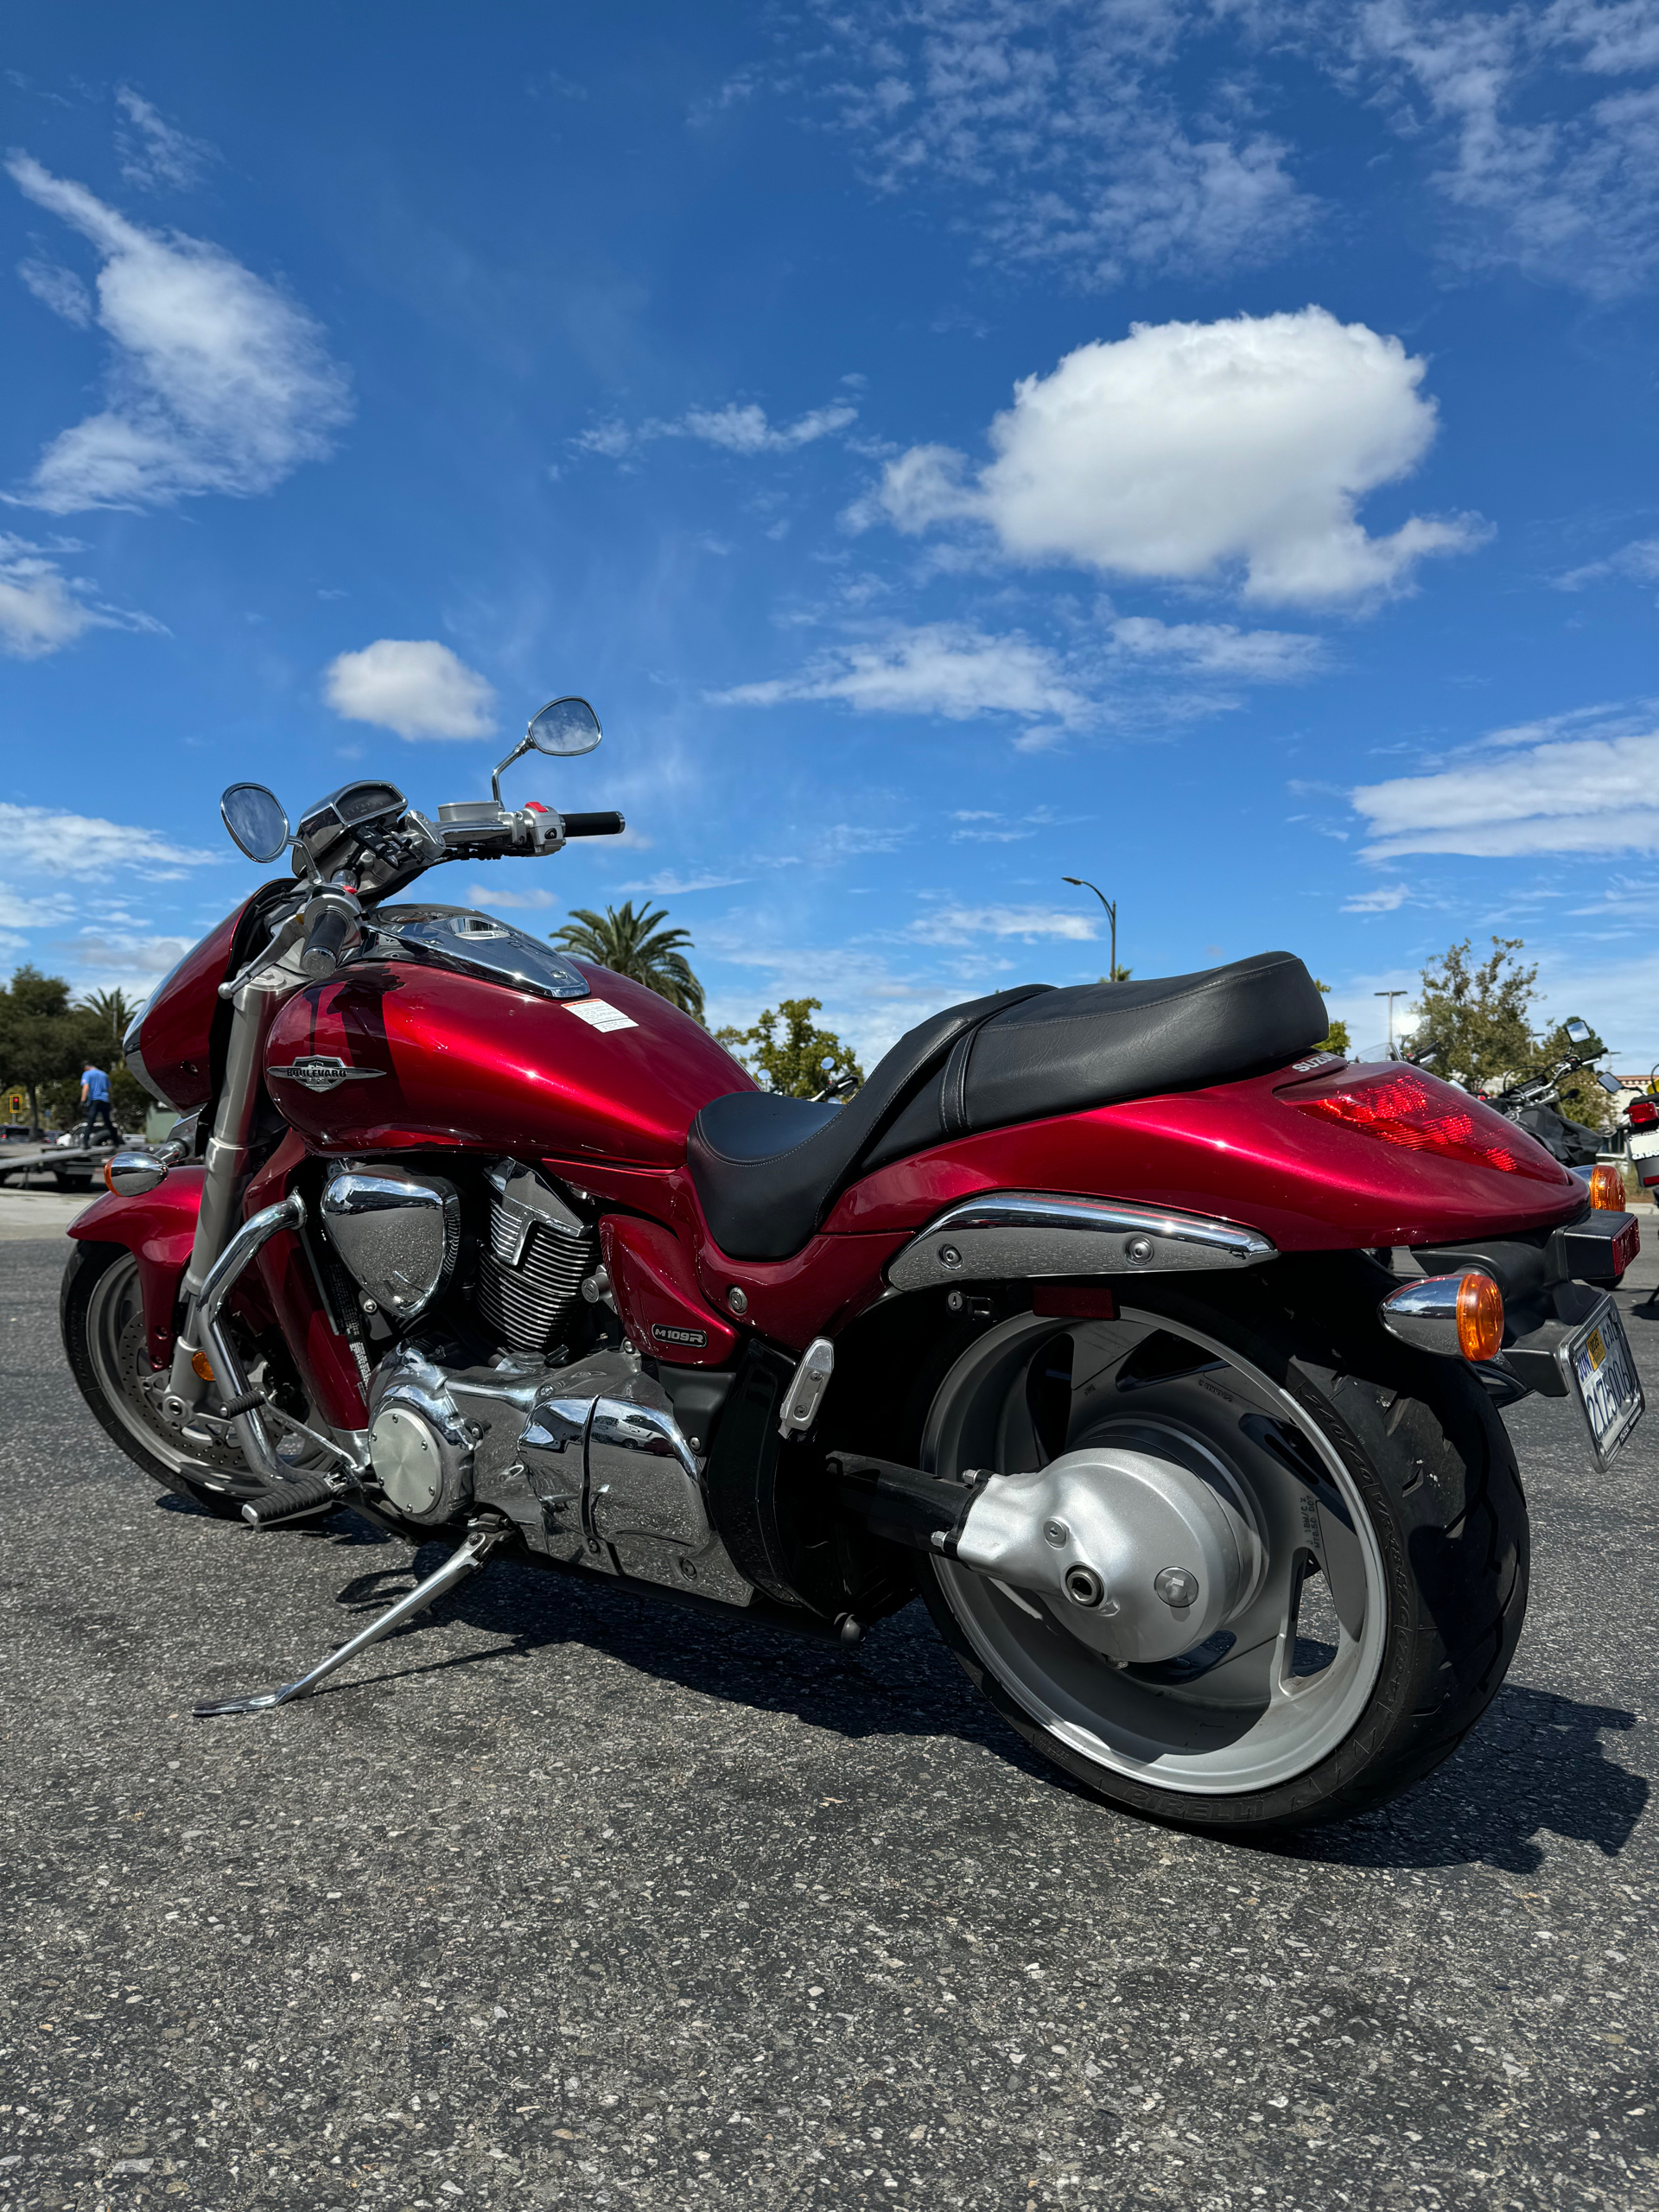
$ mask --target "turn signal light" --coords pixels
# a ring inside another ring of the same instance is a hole
[[[1612,1164],[1602,1164],[1594,1167],[1589,1179],[1590,1203],[1592,1209],[1622,1211],[1626,1209],[1626,1193],[1621,1172]]]
[[[1462,1276],[1456,1298],[1456,1325],[1459,1350],[1466,1360],[1484,1363],[1496,1357],[1501,1349],[1504,1325],[1504,1310],[1502,1292],[1493,1277],[1482,1272],[1472,1272]]]

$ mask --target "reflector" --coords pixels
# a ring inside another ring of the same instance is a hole
[[[1659,1123],[1659,1103],[1649,1098],[1643,1097],[1633,1101],[1628,1110],[1628,1120],[1632,1128],[1646,1128]]]
[[[1558,1182],[1562,1171],[1544,1149],[1490,1109],[1433,1077],[1405,1070],[1315,1097],[1291,1101],[1302,1112],[1341,1123],[1360,1133],[1402,1147],[1429,1152],[1546,1182]]]

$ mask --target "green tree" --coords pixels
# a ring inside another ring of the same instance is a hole
[[[685,930],[662,928],[667,912],[643,907],[636,912],[632,899],[619,909],[607,907],[602,917],[591,910],[573,910],[571,921],[551,934],[552,941],[563,950],[582,957],[644,985],[699,1021],[703,1020],[704,991],[681,949],[692,950],[692,940]]]
[[[85,995],[77,1003],[77,1009],[97,1017],[118,1050],[139,1008],[138,1001],[129,999],[124,991],[117,988]]]
[[[1108,975],[1101,976],[1098,980],[1103,982],[1124,982],[1131,979],[1132,970],[1129,966],[1121,963],[1113,963]]]
[[[71,1006],[69,985],[64,979],[47,976],[30,964],[18,967],[0,997],[0,1084],[25,1090],[29,1098],[31,1133],[37,1137],[43,1134],[42,1093],[47,1087],[78,1077],[88,1056],[102,1057],[106,1065],[114,1057],[99,1019]]]
[[[717,1039],[772,1091],[782,1095],[811,1099],[830,1084],[849,1077],[861,1084],[864,1075],[852,1051],[831,1032],[815,1027],[810,1018],[823,1005],[817,998],[785,999],[778,1009],[764,1010],[753,1027],[743,1032],[730,1027],[716,1033]]]
[[[1417,1058],[1431,1046],[1436,1053],[1435,1071],[1476,1090],[1536,1066],[1541,1055],[1532,1036],[1529,1016],[1536,992],[1536,966],[1523,963],[1524,942],[1492,937],[1491,955],[1477,963],[1467,938],[1423,969],[1413,1048]]]
[[[1347,1056],[1351,1049],[1350,1033],[1347,1025],[1340,1020],[1332,1020],[1326,1033],[1315,1049]],[[1330,985],[1316,978],[1314,986],[1321,994],[1329,995]]]

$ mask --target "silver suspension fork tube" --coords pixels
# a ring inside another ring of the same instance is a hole
[[[283,1230],[299,1230],[306,1219],[303,1198],[296,1192],[252,1216],[232,1238],[209,1269],[196,1306],[194,1319],[217,1388],[226,1403],[238,1405],[250,1395],[247,1381],[228,1333],[219,1324],[222,1307],[237,1280],[268,1239]],[[234,1417],[237,1433],[248,1465],[270,1483],[281,1483],[287,1476],[276,1459],[256,1406],[243,1406]]]
[[[192,1364],[200,1345],[195,1309],[213,1267],[226,1246],[246,1173],[251,1130],[260,1090],[265,1042],[278,1006],[289,994],[288,989],[261,989],[250,983],[236,993],[224,1082],[212,1132],[206,1148],[206,1168],[191,1257],[181,1287],[188,1307],[185,1322],[175,1346],[167,1397],[183,1410],[199,1403],[207,1388]]]

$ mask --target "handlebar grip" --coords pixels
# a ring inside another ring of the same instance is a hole
[[[563,817],[565,838],[619,835],[626,830],[625,817],[618,811],[565,813]]]
[[[340,962],[340,956],[350,932],[356,925],[356,916],[344,900],[331,903],[308,932],[300,962],[302,972],[313,981],[322,981],[333,975]]]

